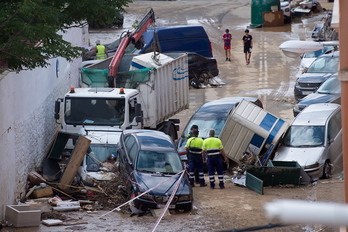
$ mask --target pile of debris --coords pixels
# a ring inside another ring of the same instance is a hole
[[[109,181],[98,183],[94,187],[86,186],[70,186],[68,191],[64,191],[60,189],[58,183],[50,182],[44,179],[38,172],[32,171],[28,177],[28,187],[27,194],[21,200],[20,204],[16,205],[7,205],[6,210],[5,219],[7,223],[3,226],[25,227],[38,226],[42,223],[47,226],[63,225],[65,226],[69,225],[88,224],[86,222],[68,217],[66,212],[71,211],[85,211],[88,213],[94,213],[100,210],[110,210],[119,206],[130,199],[130,196],[125,189],[122,179],[117,176]],[[123,213],[130,212],[129,205],[126,205],[119,210]]]
[[[57,200],[57,197],[63,201],[66,200],[70,201],[77,200],[87,203],[87,206],[81,207],[84,209],[91,210],[106,209],[106,210],[114,208],[129,200],[130,196],[125,189],[124,184],[122,180],[118,175],[111,180],[99,183],[96,183],[96,187],[84,186],[70,186],[69,191],[64,191],[57,187],[58,183],[48,182],[38,173],[34,171],[29,174],[28,181],[28,192],[21,202],[24,203],[29,199],[35,199],[45,197],[51,197],[55,196],[56,200],[48,199],[48,203],[55,205]]]

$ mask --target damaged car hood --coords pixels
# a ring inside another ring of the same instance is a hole
[[[87,173],[88,177],[92,178],[98,181],[103,181],[112,180],[115,176],[116,178],[116,174],[113,172],[107,172],[101,171],[99,172],[89,172]]]
[[[296,161],[300,164],[299,165],[303,167],[314,164],[320,160],[321,155],[322,155],[325,148],[323,147],[311,147],[313,148],[306,147],[306,150],[302,147],[289,147],[281,146],[277,151],[275,156],[273,160],[278,161]]]
[[[134,175],[135,181],[141,186],[139,186],[142,191],[145,191],[155,186],[160,183],[163,183],[153,190],[150,192],[154,195],[161,195],[166,194],[170,195],[173,191],[178,180],[179,180],[180,176],[181,175],[176,175],[176,176],[172,178],[173,174],[167,175],[168,174],[156,173],[151,173],[135,171]],[[192,189],[188,187],[189,184],[187,178],[183,177],[180,184],[176,194],[184,195],[191,194],[189,190]],[[169,178],[171,178],[170,180],[166,181]]]

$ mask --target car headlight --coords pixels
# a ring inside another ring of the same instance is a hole
[[[319,168],[320,164],[317,162],[311,165],[307,165],[303,168],[306,169],[310,169]]]
[[[193,195],[186,195],[182,196],[179,196],[178,201],[188,201],[193,200]]]

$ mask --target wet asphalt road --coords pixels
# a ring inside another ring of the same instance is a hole
[[[135,20],[140,20],[146,12],[148,7],[152,7],[155,13],[157,26],[170,25],[203,25],[209,36],[212,43],[214,57],[218,60],[218,66],[220,71],[219,78],[226,84],[219,88],[194,89],[190,90],[190,108],[175,116],[181,119],[181,129],[185,126],[188,118],[199,106],[208,101],[224,97],[237,96],[251,96],[260,98],[264,105],[265,109],[289,122],[293,119],[292,108],[295,101],[293,97],[293,87],[300,60],[286,57],[278,47],[283,42],[290,39],[305,39],[301,20],[295,20],[299,23],[288,24],[281,27],[271,28],[250,28],[250,33],[254,39],[254,45],[250,66],[245,64],[243,49],[242,38],[245,29],[251,24],[250,17],[250,2],[240,1],[185,1],[185,4],[181,1],[135,1],[126,12],[124,28],[118,30],[90,31],[91,42],[99,39],[105,43],[112,42],[123,30],[130,29]],[[226,63],[221,38],[225,28],[229,28],[232,34],[232,61]]]

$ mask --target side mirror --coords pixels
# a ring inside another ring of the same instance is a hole
[[[60,111],[60,99],[59,99],[55,101],[55,113],[54,117],[57,121],[60,117],[59,113]]]
[[[141,104],[140,103],[136,103],[135,106],[135,116],[142,116]]]
[[[140,103],[136,103],[135,108],[135,118],[137,123],[141,123],[143,119],[142,114],[141,105]]]
[[[142,116],[136,116],[136,118],[135,118],[137,123],[141,123],[142,121]]]

